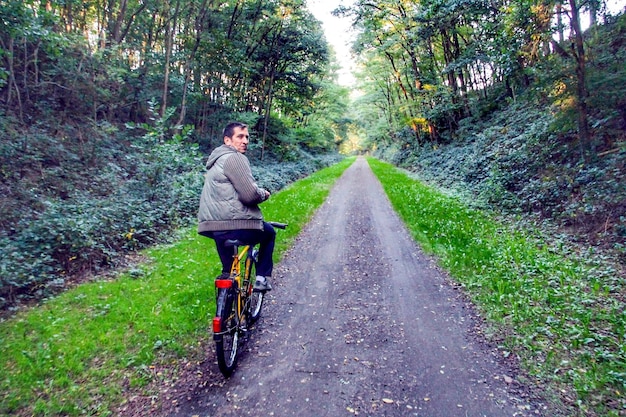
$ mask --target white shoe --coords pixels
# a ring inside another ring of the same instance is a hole
[[[262,276],[257,276],[255,282],[253,289],[253,291],[255,291],[260,292],[271,291],[272,288],[267,278]]]

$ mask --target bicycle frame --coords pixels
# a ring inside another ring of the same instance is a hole
[[[234,255],[229,278],[225,279],[215,279],[215,285],[217,289],[223,289],[236,288],[236,297],[237,307],[236,311],[237,315],[237,327],[241,324],[245,310],[245,304],[252,291],[252,287],[251,283],[252,277],[249,276],[250,268],[253,261],[251,253],[252,246],[248,245],[243,245],[239,246],[234,246]],[[213,331],[215,335],[223,334],[233,329],[223,329],[220,317],[214,317],[213,322]],[[241,263],[244,258],[246,263]],[[244,269],[242,272],[242,265]]]

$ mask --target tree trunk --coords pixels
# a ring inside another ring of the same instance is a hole
[[[441,33],[442,45],[444,60],[445,67],[447,67],[451,64],[453,60],[452,47],[450,39],[448,35],[447,30],[441,28]],[[455,70],[447,69],[447,77],[449,86],[453,93],[453,100],[456,104],[458,86],[457,86]]]
[[[120,9],[116,19],[115,20],[115,24],[112,33],[112,37],[116,44],[120,43],[122,38],[121,36],[122,30],[121,30],[124,19],[126,15],[127,6],[128,4],[127,0],[120,0]]]
[[[166,24],[166,43],[164,76],[164,80],[160,116],[164,117],[167,106],[167,100],[169,85],[170,64],[173,45],[174,34],[175,32],[180,4],[180,0],[177,0],[173,17],[169,20],[169,10],[166,11],[166,18],[168,21]],[[169,8],[169,4],[167,2],[164,7]]]
[[[169,85],[170,59],[171,58],[173,30],[169,21],[166,25],[166,46],[164,68],[164,77],[162,95],[160,112],[160,116],[163,117],[165,113],[167,106],[167,101]]]
[[[591,144],[589,127],[588,122],[587,97],[585,58],[586,60],[583,36],[580,21],[579,9],[575,0],[569,0],[571,11],[571,29],[574,37],[573,52],[576,61],[577,97],[578,126],[579,140],[583,151],[591,151]]]
[[[196,20],[195,29],[196,33],[194,46],[188,58],[185,63],[184,74],[185,74],[181,104],[180,114],[177,125],[181,125],[184,123],[184,119],[186,115],[186,105],[188,93],[188,87],[191,77],[191,65],[194,60],[201,41],[201,35],[204,25],[203,23],[207,12],[207,0],[202,3],[200,11]]]
[[[267,131],[271,112],[271,108],[273,96],[273,87],[275,76],[276,65],[272,64],[271,76],[270,77],[267,96],[266,102],[264,119],[261,146],[261,162],[264,158],[265,144],[267,136]]]
[[[559,1],[555,6],[556,8],[557,24],[557,28],[559,43],[562,45],[565,39],[564,36],[563,15],[563,10],[562,5]]]
[[[6,102],[8,106],[12,106],[13,97],[12,92],[14,88],[15,92],[15,96],[17,101],[18,107],[18,113],[20,121],[23,121],[22,104],[20,90],[15,77],[14,58],[15,51],[14,50],[15,39],[11,36],[9,40],[7,59],[8,61],[8,85],[6,98]],[[8,49],[3,46],[3,49]]]

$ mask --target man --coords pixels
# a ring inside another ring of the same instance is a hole
[[[253,178],[248,159],[243,155],[247,150],[249,139],[248,127],[243,123],[235,122],[227,125],[223,133],[224,144],[215,149],[210,155],[206,165],[207,171],[201,196],[198,214],[198,233],[214,239],[222,265],[222,273],[229,274],[232,262],[232,248],[224,246],[227,239],[236,239],[252,245],[260,242],[257,274],[254,291],[271,291],[269,280],[272,274],[273,264],[272,258],[276,233],[273,227],[264,220],[258,204],[270,198],[270,192],[258,186]]]

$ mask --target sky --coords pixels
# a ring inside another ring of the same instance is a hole
[[[354,35],[350,30],[351,23],[350,18],[339,18],[331,15],[331,11],[341,5],[348,6],[352,4],[354,0],[307,0],[307,6],[316,18],[322,22],[327,41],[331,44],[337,56],[337,59],[342,67],[338,74],[338,80],[341,85],[350,86],[354,84],[354,78],[351,73],[355,66],[350,55],[350,48],[351,40]]]
[[[607,0],[607,6],[608,10],[612,13],[616,13],[625,9],[626,7],[626,0]]]

